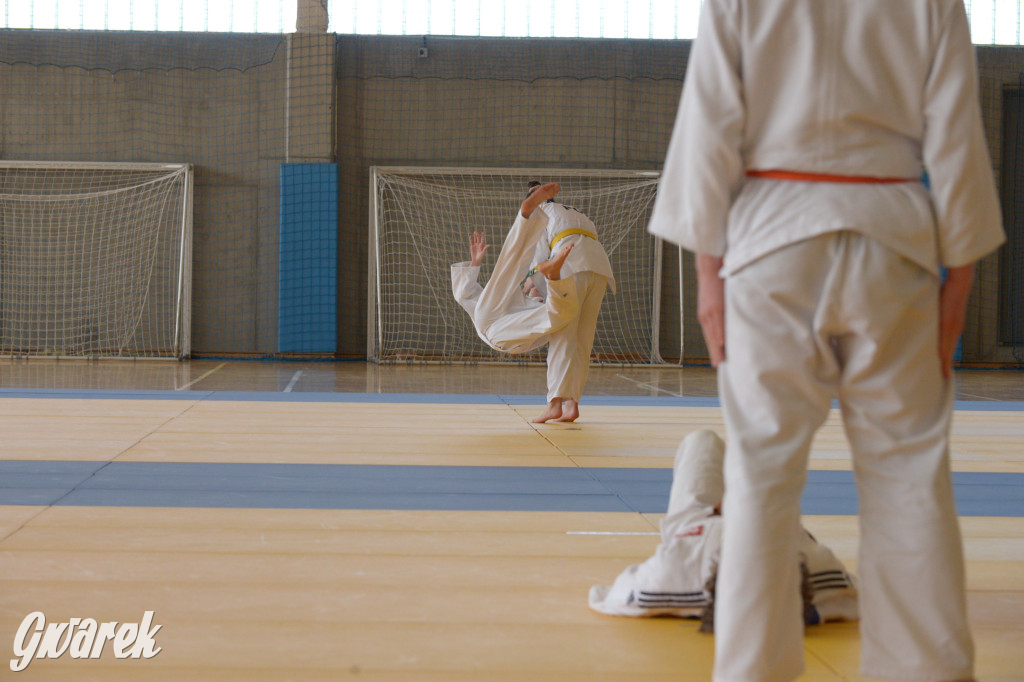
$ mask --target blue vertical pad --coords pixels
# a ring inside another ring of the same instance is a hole
[[[280,169],[280,224],[278,353],[335,353],[337,346],[337,232],[338,172],[336,163],[283,163]]]

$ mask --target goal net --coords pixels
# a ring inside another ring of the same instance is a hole
[[[187,164],[0,162],[0,355],[64,357],[183,357],[189,355],[192,208],[192,170]]]
[[[563,187],[557,200],[580,210],[593,220],[616,277],[617,294],[606,293],[597,327],[592,363],[647,364],[663,362],[658,348],[661,258],[661,242],[645,232],[657,189],[658,173],[637,171],[456,168],[373,167],[371,171],[372,198],[369,273],[368,359],[378,362],[543,362],[544,351],[523,355],[507,355],[492,350],[479,339],[469,317],[452,295],[450,269],[453,263],[469,260],[469,237],[473,231],[484,231],[490,247],[481,270],[480,283],[484,284],[527,190],[528,181],[557,182]]]

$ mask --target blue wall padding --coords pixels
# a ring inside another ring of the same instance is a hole
[[[336,163],[283,163],[280,169],[280,224],[278,353],[334,353],[337,347],[337,230],[338,172]]]

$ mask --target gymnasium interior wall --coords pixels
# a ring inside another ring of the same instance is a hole
[[[165,161],[195,165],[192,349],[197,355],[275,355],[278,351],[278,219],[279,167],[282,162],[337,162],[339,167],[338,220],[338,352],[345,357],[363,357],[366,349],[369,168],[373,165],[489,166],[660,169],[672,130],[690,45],[688,41],[357,36],[324,34],[186,34],[2,30],[0,38],[0,158],[11,160]],[[1021,363],[1021,346],[1009,345],[998,320],[1010,313],[1020,319],[1022,303],[999,295],[1008,280],[1024,277],[1024,237],[1014,236],[1011,252],[991,256],[980,268],[962,351],[964,362]],[[1022,234],[1015,215],[1017,181],[1004,183],[1003,171],[1016,173],[1017,140],[1004,140],[1006,92],[1016,92],[1024,73],[1024,48],[978,47],[981,99],[994,167],[1010,209],[1010,235]],[[665,357],[699,363],[707,355],[696,323],[692,257],[664,249],[660,347]],[[683,289],[683,317],[679,312],[680,275]]]

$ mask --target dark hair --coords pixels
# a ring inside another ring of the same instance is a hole
[[[536,187],[542,186],[542,183],[536,180],[532,180],[528,182],[527,197],[533,192]]]
[[[706,581],[704,587],[705,603],[702,611],[700,615],[701,624],[698,631],[702,633],[713,634],[714,630],[714,606],[717,583],[718,567],[716,563],[712,568],[711,574]]]

